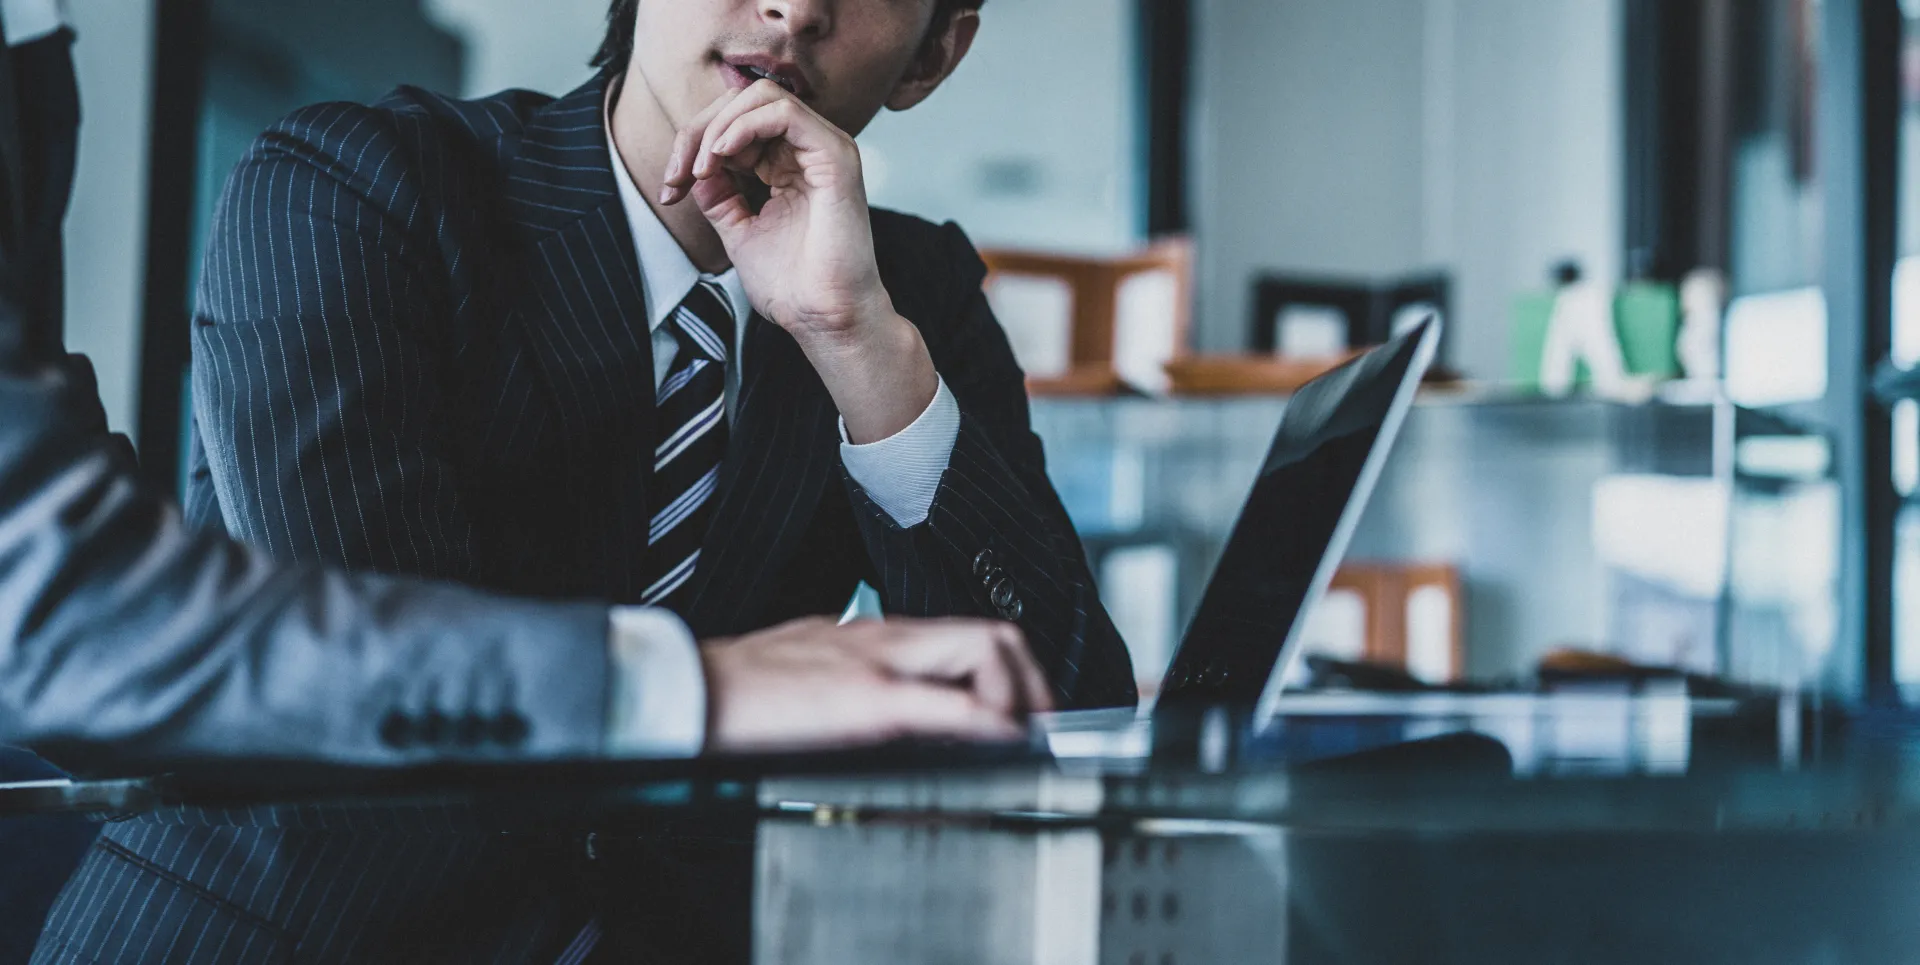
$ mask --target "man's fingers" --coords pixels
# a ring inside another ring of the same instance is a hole
[[[814,615],[795,618],[777,625],[765,633],[783,639],[788,639],[805,635],[810,636],[831,630],[839,625],[837,620],[827,616]]]
[[[771,187],[770,181],[778,177],[779,164],[774,157],[774,144],[770,142],[752,142],[731,156],[718,156],[722,170],[734,172],[741,177],[750,177]],[[707,180],[720,180],[716,177]]]
[[[731,233],[750,219],[753,213],[747,199],[732,177],[716,177],[694,182],[690,193],[700,210],[721,235],[723,243],[731,243]]]
[[[699,175],[706,178],[724,167],[731,167],[737,170],[752,170],[767,152],[767,148],[774,140],[783,140],[797,149],[802,138],[793,136],[800,123],[800,110],[794,102],[784,101],[766,105],[736,119],[724,130],[715,125],[708,131],[712,147],[703,152],[700,160],[706,170]]]
[[[958,644],[948,644],[956,651],[952,658],[976,700],[997,711],[1009,715],[1020,715],[1023,709],[1022,685],[989,633],[980,642],[968,641]]]
[[[1032,656],[1021,630],[1015,624],[1003,624],[996,637],[1015,678],[1021,685],[1024,709],[1029,713],[1045,713],[1054,710],[1054,705],[1051,685]]]
[[[880,665],[897,676],[957,684],[964,682],[980,702],[1011,715],[1022,712],[1027,705],[1027,682],[998,639],[1002,631],[995,625],[984,621],[944,620],[920,623],[887,625],[885,640],[871,653]]]
[[[663,186],[660,202],[665,205],[675,204],[687,197],[695,183],[694,162],[714,118],[730,103],[738,97],[733,91],[717,99],[680,130],[676,134],[663,177]]]
[[[1026,712],[1047,707],[1045,682],[1026,654],[1016,626],[979,620],[905,620],[842,626],[818,618],[784,624],[702,652],[709,680],[709,748],[722,751],[793,747],[853,746],[906,737],[929,737],[965,740],[1018,740],[1025,734]]]
[[[735,167],[748,167],[739,157],[757,146],[779,141],[788,146],[797,158],[821,158],[835,163],[845,160],[857,162],[859,155],[851,139],[796,101],[786,100],[765,105],[737,118],[726,128],[713,127],[708,131],[714,145],[705,157],[716,169],[728,158],[736,158]]]
[[[707,122],[701,135],[692,171],[694,177],[701,179],[712,177],[720,168],[719,160],[714,153],[720,138],[736,126],[739,118],[776,104],[798,105],[783,88],[771,81],[761,80],[741,91],[723,105]]]
[[[880,704],[889,721],[885,728],[887,737],[941,737],[968,740],[1017,740],[1025,734],[1025,728],[1012,715],[979,702],[967,691],[936,684],[902,681],[888,687]]]

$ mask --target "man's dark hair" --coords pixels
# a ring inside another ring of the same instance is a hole
[[[594,67],[605,69],[624,70],[632,55],[638,0],[612,0],[608,17],[608,29],[602,45],[589,64]],[[944,31],[950,19],[957,13],[964,10],[978,10],[986,0],[935,0],[935,10],[925,43],[930,44]]]

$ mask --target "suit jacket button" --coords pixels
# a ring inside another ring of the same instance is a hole
[[[516,712],[508,711],[495,718],[492,737],[496,743],[507,746],[517,746],[526,740],[530,730],[528,722],[525,717]]]
[[[1023,602],[1015,598],[1007,605],[998,609],[1002,618],[1010,622],[1017,622],[1024,613]]]
[[[990,598],[993,605],[998,609],[1005,610],[1015,601],[1015,593],[1013,584],[1011,580],[1003,578],[993,585]]]
[[[990,590],[997,584],[1006,578],[1005,571],[998,567],[992,567],[981,579],[982,585]]]
[[[453,740],[459,746],[471,748],[479,745],[486,740],[488,733],[488,720],[479,714],[467,713],[460,717],[454,729]]]
[[[985,579],[996,566],[996,556],[991,550],[981,550],[974,559],[973,570],[977,578]]]
[[[439,745],[453,738],[453,722],[444,714],[437,710],[433,710],[424,715],[418,723],[417,736],[420,742],[430,745]]]
[[[378,732],[380,740],[390,748],[403,749],[411,745],[414,738],[413,721],[406,715],[397,710],[388,713],[381,721]]]

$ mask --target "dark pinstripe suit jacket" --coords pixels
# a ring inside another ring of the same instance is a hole
[[[408,89],[371,108],[333,103],[300,111],[261,137],[229,181],[211,232],[194,340],[194,394],[199,440],[188,513],[282,557],[452,578],[517,593],[633,602],[643,587],[653,428],[653,371],[635,253],[616,191],[601,115],[604,79],[556,101],[523,92],[463,103]],[[838,463],[834,406],[792,339],[760,318],[748,326],[744,377],[719,499],[685,618],[700,638],[737,634],[800,615],[837,613],[863,577],[897,614],[995,614],[988,585],[1009,579],[1033,651],[1067,706],[1129,703],[1135,698],[1128,658],[1099,602],[1078,541],[1045,475],[1040,441],[1030,432],[1022,376],[980,290],[984,267],[959,229],[876,211],[873,230],[882,274],[899,312],[917,325],[963,413],[960,434],[926,524],[903,530],[866,497]],[[168,915],[225,913],[258,930],[247,960],[267,960],[263,947],[297,961],[541,960],[581,924],[572,858],[531,845],[253,828],[174,827],[143,820],[109,829],[78,879],[91,889],[53,916],[53,940],[79,932],[78,920],[134,916],[147,929],[172,927]],[[185,962],[239,960],[231,947],[173,954]]]

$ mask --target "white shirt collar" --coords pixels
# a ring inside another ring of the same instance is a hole
[[[0,0],[0,16],[3,20],[9,46],[20,46],[41,39],[54,33],[64,25],[65,17],[60,0]]]
[[[737,270],[731,268],[719,275],[702,274],[696,267],[641,195],[619,153],[607,124],[607,142],[619,194],[628,219],[642,278],[642,288],[650,332],[655,332],[702,279],[715,281],[726,294],[737,325],[744,325],[752,310]]]

